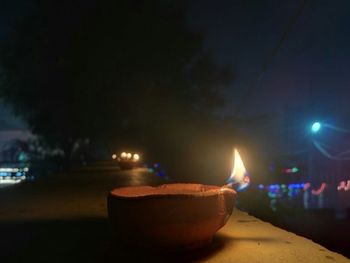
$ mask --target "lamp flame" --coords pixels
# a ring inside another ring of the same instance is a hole
[[[250,179],[247,172],[242,159],[237,149],[234,149],[234,153],[233,166],[230,177],[227,181],[228,185],[235,186],[236,190],[240,191],[248,187],[249,183],[250,183]]]

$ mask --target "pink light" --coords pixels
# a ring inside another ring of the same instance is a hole
[[[339,191],[343,190],[346,191],[350,190],[350,180],[347,180],[347,182],[343,181],[340,182],[337,188],[338,192]]]
[[[323,192],[326,187],[326,183],[322,183],[319,189],[317,190],[313,190],[312,188],[312,194],[315,195],[319,195]]]
[[[243,181],[245,184],[249,184],[250,182],[250,178],[248,176],[244,176]]]
[[[305,183],[304,186],[303,190],[305,191],[312,186],[311,185],[308,181],[308,183]]]

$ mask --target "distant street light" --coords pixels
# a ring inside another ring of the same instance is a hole
[[[313,133],[318,133],[320,130],[322,126],[320,122],[314,122],[311,127],[312,134]]]

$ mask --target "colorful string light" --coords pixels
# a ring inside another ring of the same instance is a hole
[[[270,193],[275,193],[280,191],[281,190],[285,192],[285,191],[287,187],[289,191],[292,191],[298,189],[303,189],[303,191],[306,191],[312,187],[310,182],[305,183],[295,184],[290,184],[287,186],[283,184],[272,184],[265,187],[261,184],[257,187],[262,190],[266,188],[269,192]],[[337,187],[338,192],[339,191],[350,191],[350,180],[342,180],[344,181],[340,181]],[[327,184],[323,181],[318,189],[311,189],[311,193],[314,195],[319,195],[324,192],[325,188],[326,190]],[[273,197],[271,196],[277,197],[277,195],[275,194],[271,194],[268,196]]]
[[[346,180],[348,181],[341,181],[338,186],[337,189],[339,191],[343,190],[346,191],[350,190],[350,180]]]
[[[320,195],[325,189],[327,185],[325,185],[327,184],[323,182],[320,187],[320,188],[316,190],[312,189],[311,193],[314,195]]]

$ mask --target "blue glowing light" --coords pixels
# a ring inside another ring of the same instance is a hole
[[[264,189],[264,185],[263,184],[259,184],[258,188],[260,189]]]
[[[165,175],[165,171],[163,170],[159,171],[155,174],[160,177],[166,176]]]
[[[315,133],[319,132],[322,126],[320,122],[314,122],[311,127],[311,131],[314,133]]]

